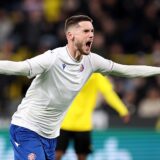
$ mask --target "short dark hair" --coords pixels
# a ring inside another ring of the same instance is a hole
[[[76,15],[72,16],[66,19],[65,24],[65,28],[64,26],[65,33],[69,27],[73,25],[75,25],[82,21],[90,21],[92,24],[93,21],[89,16],[85,15]]]

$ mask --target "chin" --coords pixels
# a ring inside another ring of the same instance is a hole
[[[85,50],[84,53],[84,55],[89,55],[91,51],[89,50]]]
[[[89,52],[83,52],[83,55],[89,55],[90,54],[90,50]]]

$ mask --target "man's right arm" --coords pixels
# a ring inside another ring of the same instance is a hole
[[[46,51],[45,53],[24,61],[16,62],[4,60],[5,61],[0,61],[0,74],[11,75],[19,75],[28,76],[30,78],[35,77],[35,76],[44,72],[47,71],[53,62],[54,58],[55,59],[52,55],[53,55],[51,51]]]
[[[26,61],[15,62],[11,61],[3,60],[4,61],[0,61],[0,74],[11,75],[18,75],[29,76],[30,72],[30,67],[28,62]]]

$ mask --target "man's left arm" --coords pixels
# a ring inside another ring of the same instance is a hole
[[[141,65],[124,65],[116,63],[113,63],[113,66],[111,70],[110,74],[113,75],[124,77],[132,78],[137,77],[147,77],[156,75],[160,74],[160,67],[149,66]]]
[[[93,72],[98,72],[103,74],[104,75],[112,75],[122,77],[132,78],[137,77],[147,77],[151,76],[158,75],[160,74],[160,67],[149,66],[143,65],[129,65],[119,64],[112,61],[104,58],[96,54],[92,53],[91,56],[91,62],[93,70]]]

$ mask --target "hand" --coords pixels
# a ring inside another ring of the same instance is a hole
[[[124,123],[129,123],[130,119],[131,119],[130,114],[128,114],[122,117]]]

